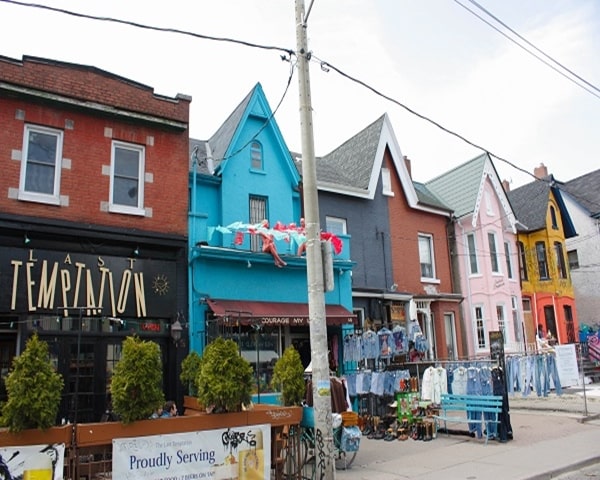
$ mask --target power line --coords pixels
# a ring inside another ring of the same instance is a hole
[[[589,86],[589,88],[579,83],[559,69],[530,50],[516,41],[504,32],[462,3],[458,0],[453,1],[469,12],[523,50],[531,55],[535,58],[549,67],[565,78],[594,96],[600,99],[600,89],[586,80],[544,52],[521,35],[507,25],[479,4],[474,0],[467,0],[476,6],[501,25],[551,62],[557,65],[565,71],[572,75],[580,81]],[[593,88],[596,92],[592,91]]]

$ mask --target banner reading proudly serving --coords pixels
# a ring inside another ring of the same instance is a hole
[[[113,440],[112,477],[121,479],[176,480],[209,479],[216,480],[258,480],[270,478],[271,451],[270,424],[184,433],[148,436]]]

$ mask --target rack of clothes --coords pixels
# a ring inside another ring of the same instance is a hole
[[[562,388],[558,372],[555,354],[554,350],[548,349],[547,351],[530,354],[515,354],[507,355],[505,359],[507,384],[507,393],[512,396],[519,393],[526,397],[535,390],[538,397],[547,397],[552,388],[557,395],[562,395]]]

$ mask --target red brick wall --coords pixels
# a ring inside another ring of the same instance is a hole
[[[385,162],[391,173],[392,188],[396,195],[390,198],[389,206],[390,216],[390,229],[394,280],[398,285],[398,291],[410,292],[418,295],[426,293],[421,282],[420,263],[418,248],[418,234],[423,233],[433,235],[436,273],[437,278],[441,280],[440,284],[436,286],[439,292],[450,293],[452,289],[446,230],[448,218],[441,215],[436,215],[410,208],[395,168],[389,157],[389,152],[386,151]]]
[[[188,131],[159,128],[127,122],[116,117],[100,116],[90,111],[69,109],[57,104],[41,104],[31,100],[10,98],[0,93],[0,160],[2,167],[0,178],[0,211],[11,214],[56,219],[107,226],[182,235],[187,234],[188,188]],[[63,149],[63,158],[71,160],[71,169],[61,169],[61,181],[60,194],[69,196],[69,205],[61,207],[8,198],[9,189],[18,190],[21,162],[11,159],[13,150],[22,150],[25,123],[57,128],[64,132]],[[102,166],[111,166],[111,143],[113,139],[145,146],[145,172],[153,174],[153,183],[146,182],[144,188],[144,208],[152,208],[152,218],[101,211],[101,202],[108,202],[110,177],[102,174]],[[25,111],[25,120],[15,118],[17,109]],[[72,130],[64,127],[67,119],[75,122]],[[104,131],[107,127],[112,129],[112,138],[105,137]],[[153,137],[153,145],[146,145],[148,136]]]
[[[0,80],[9,83],[47,92],[63,95],[82,101],[90,101],[123,109],[162,117],[188,124],[190,98],[185,96],[179,96],[175,99],[155,95],[152,88],[118,76],[93,67],[67,63],[32,57],[24,57],[22,62],[4,57],[0,57]]]

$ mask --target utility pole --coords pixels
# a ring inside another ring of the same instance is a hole
[[[315,420],[315,437],[316,479],[335,479],[335,474],[331,400],[331,388],[327,347],[327,333],[325,317],[324,282],[320,234],[320,229],[312,116],[309,70],[310,55],[307,44],[307,29],[304,4],[304,0],[296,0],[296,31],[299,83],[299,91],[302,150],[302,170],[304,201],[304,215],[306,228],[308,300],[312,369],[312,384]]]

